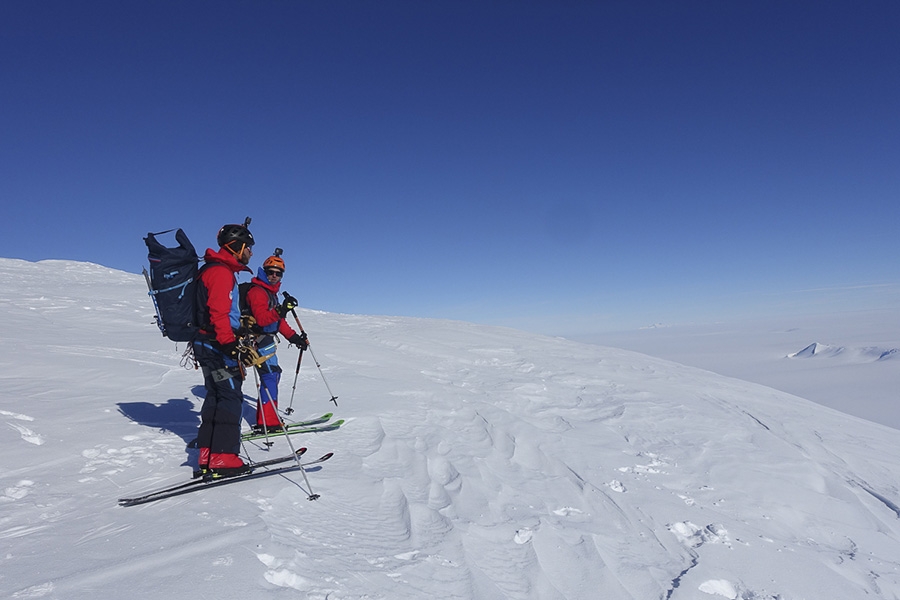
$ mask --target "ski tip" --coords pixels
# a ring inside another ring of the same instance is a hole
[[[334,452],[330,452],[324,455],[318,460],[323,461],[330,459],[333,456]]]
[[[297,449],[295,453],[298,456],[302,456],[306,451],[307,453],[307,449],[306,447],[302,447],[298,449]]]

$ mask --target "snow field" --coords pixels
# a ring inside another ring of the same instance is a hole
[[[93,599],[179,597],[200,593],[227,600],[266,594],[329,600],[388,599],[710,599],[773,600],[888,598],[900,596],[899,432],[765,387],[630,352],[515,331],[444,321],[299,312],[338,401],[334,408],[315,366],[304,361],[294,406],[297,419],[331,410],[348,422],[337,431],[291,438],[315,456],[334,450],[334,459],[308,469],[309,482],[321,498],[312,503],[300,474],[255,480],[123,510],[115,498],[189,478],[201,391],[199,374],[179,366],[181,352],[152,326],[142,278],[94,266],[55,260],[36,264],[1,259],[0,311],[16,352],[0,356],[4,381],[0,396],[0,593],[3,597]],[[295,354],[282,346],[282,403],[290,396]],[[268,451],[260,444],[247,444],[247,452],[258,460],[288,450],[284,440]],[[248,416],[254,389],[246,386]]]

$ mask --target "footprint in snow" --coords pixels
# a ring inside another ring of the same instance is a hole
[[[54,593],[55,587],[52,581],[27,588],[18,592],[13,595],[14,598],[40,598]]]
[[[727,580],[707,580],[700,585],[698,590],[707,594],[723,596],[729,600],[736,600],[738,597],[738,592],[734,585]]]
[[[42,445],[44,441],[43,437],[30,429],[21,425],[13,423],[7,423],[10,427],[19,432],[22,439],[27,442],[36,445]]]
[[[525,544],[531,541],[533,537],[533,531],[528,528],[523,528],[518,530],[515,535],[514,540],[517,544]]]
[[[21,499],[28,495],[30,489],[34,484],[34,482],[29,480],[21,480],[15,486],[7,487],[4,491],[2,495],[0,495],[0,501],[13,501]]]
[[[619,480],[613,480],[606,484],[611,490],[618,493],[622,493],[626,492],[626,487]]]
[[[668,525],[669,530],[684,545],[692,548],[696,548],[706,543],[717,544],[723,544],[731,548],[731,541],[729,537],[728,532],[722,525],[714,524],[707,525],[706,527],[700,527],[689,521],[684,521]]]
[[[554,515],[563,516],[577,515],[584,514],[582,510],[572,507],[563,507],[553,511]]]
[[[0,410],[0,416],[5,416],[10,417],[17,420],[30,421],[34,421],[34,418],[30,416],[18,413],[16,413],[4,410]]]

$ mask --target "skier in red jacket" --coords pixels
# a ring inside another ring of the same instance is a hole
[[[246,302],[257,326],[262,332],[257,341],[259,354],[271,357],[256,368],[260,378],[260,390],[257,405],[257,424],[255,429],[264,432],[275,432],[282,428],[282,423],[277,412],[278,386],[282,371],[275,354],[276,346],[274,335],[278,333],[293,344],[304,350],[308,348],[308,341],[305,333],[299,334],[290,327],[284,318],[288,310],[296,305],[292,297],[287,298],[279,305],[278,296],[285,268],[280,249],[276,249],[275,254],[265,260],[246,293]]]
[[[253,238],[246,225],[229,224],[222,227],[217,234],[219,250],[207,249],[204,258],[206,265],[200,270],[197,298],[199,332],[193,343],[194,355],[202,369],[206,394],[201,410],[201,423],[198,433],[197,443],[200,450],[198,475],[218,477],[238,475],[249,470],[239,456],[243,399],[241,361],[246,362],[246,348],[240,347],[234,332],[240,327],[239,295],[235,275],[243,271],[251,271],[247,266],[252,255]]]

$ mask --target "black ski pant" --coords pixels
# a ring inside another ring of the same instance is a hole
[[[201,422],[197,440],[199,448],[209,448],[211,453],[220,453],[239,454],[243,400],[241,371],[236,362],[224,356],[215,342],[197,340],[193,345],[194,355],[202,369],[206,394],[201,410]]]

